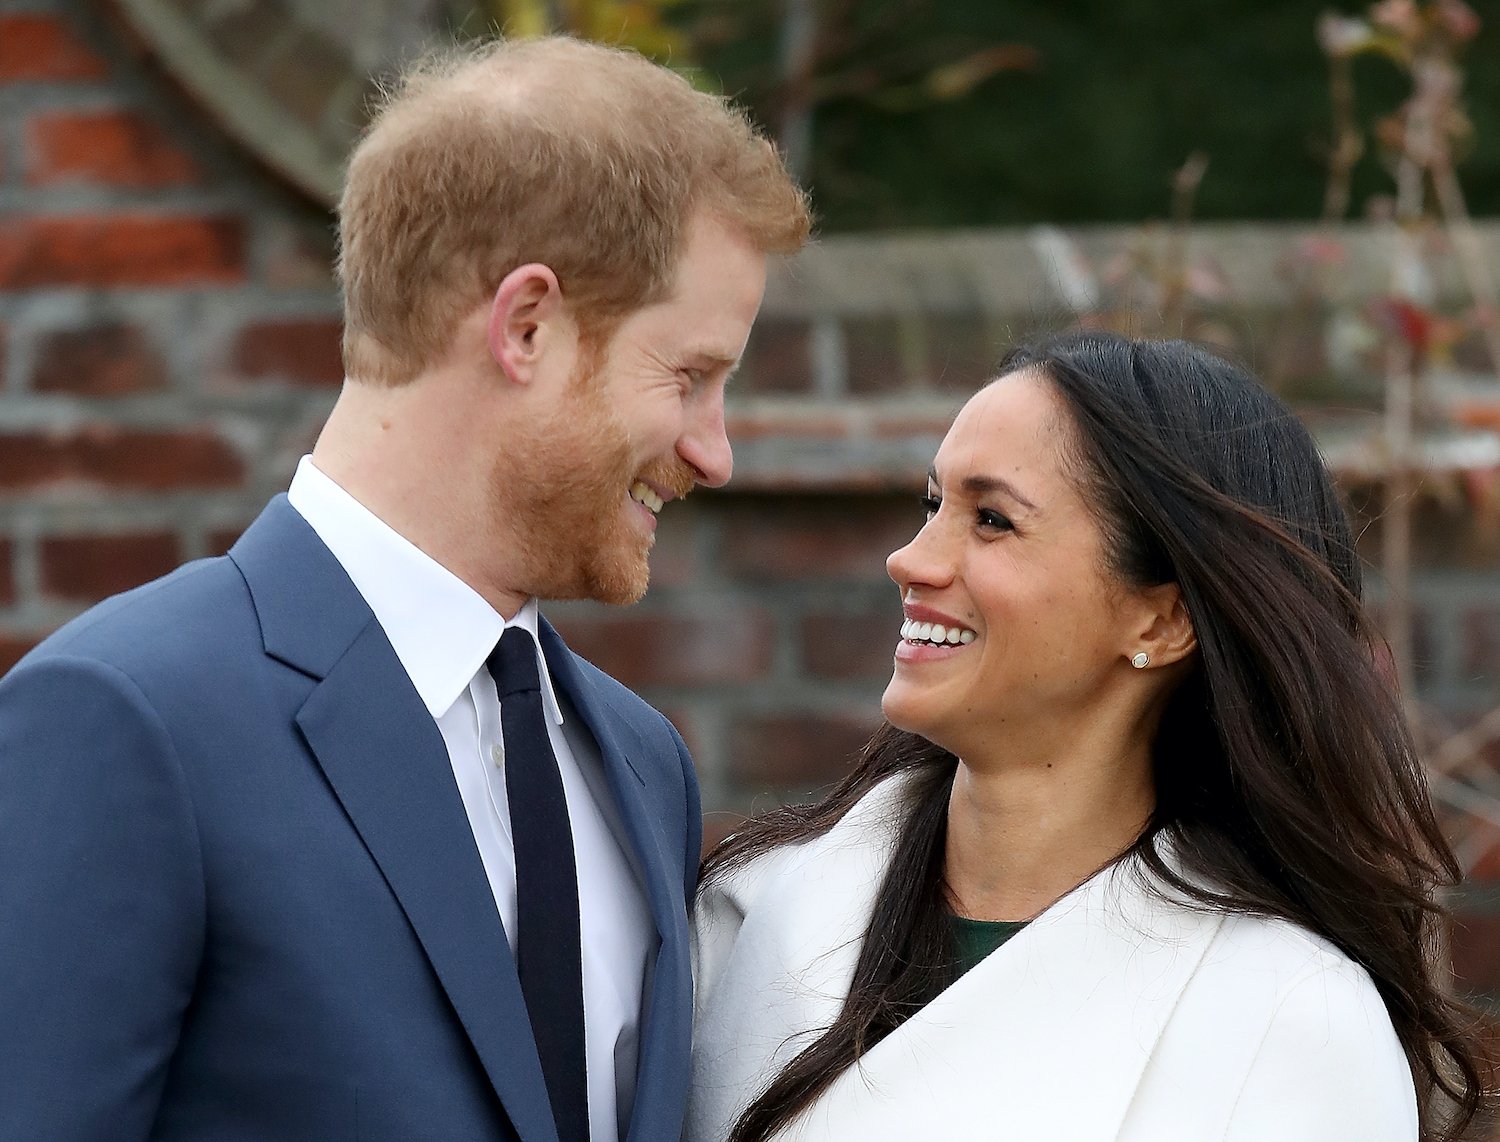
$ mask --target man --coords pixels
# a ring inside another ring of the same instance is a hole
[[[731,473],[721,400],[762,298],[766,254],[796,249],[808,233],[806,202],[741,115],[639,57],[564,39],[502,43],[416,70],[390,96],[351,160],[340,216],[347,382],[311,457],[230,552],[102,604],[45,642],[0,683],[0,1138],[17,1142],[129,1142],[135,1140],[662,1142],[679,1136],[687,1083],[691,999],[685,918],[700,844],[698,796],[687,750],[666,719],[570,651],[536,610],[537,597],[632,602],[644,592],[657,511],[698,484],[721,485]]]

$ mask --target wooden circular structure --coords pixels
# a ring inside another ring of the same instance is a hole
[[[109,0],[121,18],[173,78],[232,137],[299,190],[326,206],[338,197],[343,162],[364,123],[378,77],[433,42],[449,36],[460,13],[451,0]]]

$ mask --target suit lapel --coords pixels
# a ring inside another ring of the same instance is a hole
[[[685,1068],[645,1065],[672,1050],[673,1029],[690,1025],[690,974],[687,961],[684,906],[680,896],[681,858],[667,843],[647,803],[642,767],[626,753],[612,717],[595,686],[586,679],[568,648],[551,625],[541,618],[537,630],[554,684],[564,692],[597,742],[609,787],[642,880],[658,942],[657,952],[645,986],[635,1098],[627,1138],[639,1139],[641,1124],[674,1118],[685,1097]]]
[[[546,620],[539,617],[538,634],[554,685],[561,688],[597,742],[610,791],[615,800],[629,842],[642,873],[650,909],[660,935],[669,930],[673,910],[664,840],[645,803],[645,783],[635,762],[626,753],[610,717],[594,686],[587,682],[561,638]]]
[[[556,1135],[514,965],[439,731],[407,678],[379,625],[337,562],[301,517],[279,496],[231,552],[253,594],[267,652],[317,680],[295,720],[349,818],[401,906],[520,1137],[538,1142],[555,1142]]]

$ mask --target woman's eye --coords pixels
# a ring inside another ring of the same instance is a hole
[[[1013,531],[1013,523],[1001,513],[988,509],[979,509],[977,514],[980,526],[1000,531]]]
[[[920,496],[920,504],[926,516],[929,520],[937,513],[941,506],[941,501],[938,497],[930,495]]]

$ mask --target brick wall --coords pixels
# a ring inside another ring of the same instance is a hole
[[[339,383],[337,295],[331,281],[329,219],[287,193],[227,145],[96,12],[57,0],[0,0],[0,669],[90,602],[228,545],[309,448]],[[730,409],[738,472],[732,490],[699,494],[664,513],[651,595],[631,611],[572,605],[549,608],[579,650],[639,689],[679,723],[699,762],[714,837],[739,813],[824,784],[841,774],[876,721],[900,612],[883,560],[920,522],[914,494],[951,414],[1015,332],[1058,317],[1054,287],[1025,234],[968,234],[832,240],[774,276]],[[1455,509],[1424,505],[1417,598],[1421,693],[1458,726],[1500,699],[1500,540]],[[1500,827],[1476,855],[1482,875],[1465,891],[1454,953],[1467,986],[1499,995]],[[1241,302],[1252,312],[1278,289],[1273,251],[1295,236],[1283,228],[1223,227],[1203,233],[1225,265],[1244,268]],[[1354,272],[1380,280],[1374,237],[1353,234]],[[1124,241],[1120,231],[1085,234],[1085,251]],[[1485,239],[1500,252],[1500,227],[1486,226]],[[1493,398],[1478,390],[1476,407],[1494,410]]]
[[[93,10],[58,0],[0,0],[0,665],[7,664],[40,636],[95,599],[160,574],[181,561],[222,550],[277,488],[313,438],[338,384],[338,301],[330,276],[331,238],[326,217],[291,198],[224,145]]]

